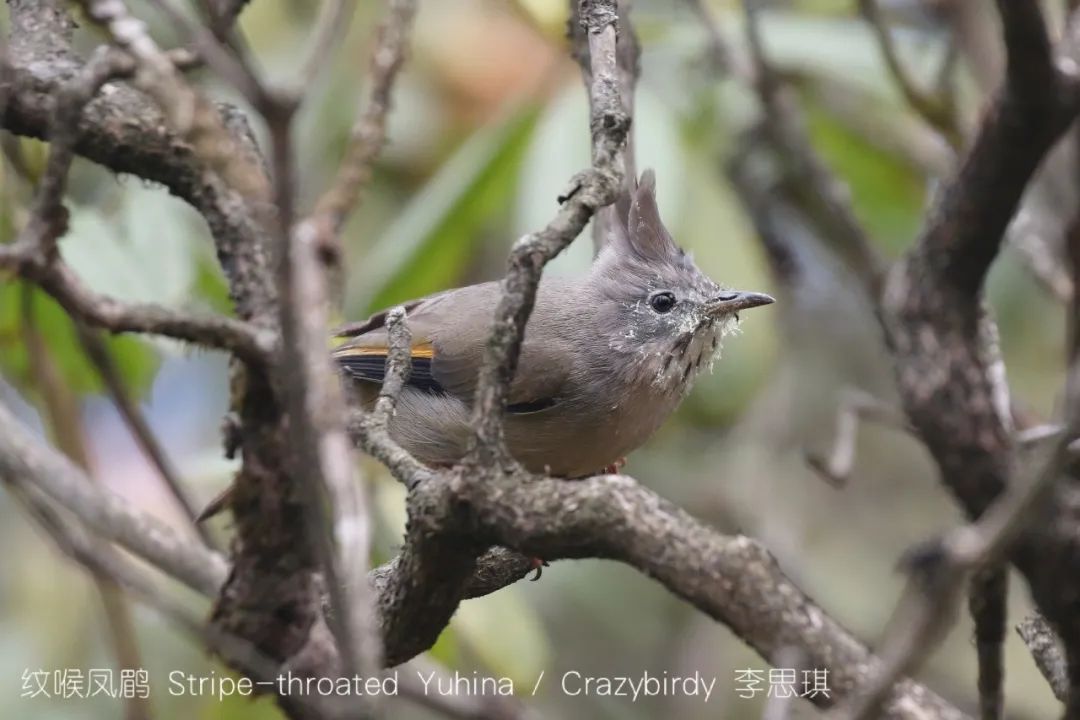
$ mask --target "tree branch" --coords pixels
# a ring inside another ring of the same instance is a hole
[[[1075,434],[1067,431],[1060,435],[1049,452],[1038,453],[1030,462],[1029,477],[1019,479],[974,523],[954,530],[939,542],[933,542],[909,551],[905,563],[913,576],[894,615],[893,631],[882,641],[880,652],[885,664],[880,674],[853,699],[845,716],[853,720],[869,720],[875,717],[896,678],[914,672],[944,636],[955,618],[955,612],[966,585],[970,581],[982,586],[972,596],[972,614],[975,619],[980,665],[980,705],[984,718],[997,716],[1001,713],[1000,655],[1004,632],[1006,576],[1000,563],[1007,551],[1038,515],[1069,457],[1068,447]]]
[[[443,502],[453,476],[441,475],[440,480],[419,485],[410,501],[417,533],[450,532],[450,540],[465,532],[482,542],[497,542],[551,558],[592,556],[619,559],[658,579],[674,592],[728,625],[767,658],[790,644],[813,650],[807,664],[829,668],[836,695],[841,698],[877,665],[865,648],[818,608],[782,574],[766,550],[750,539],[721,537],[627,477],[607,476],[571,483],[554,479],[499,485],[494,493],[475,485],[467,485],[453,503]],[[0,478],[37,487],[88,524],[94,532],[125,547],[207,595],[212,595],[226,574],[222,559],[203,548],[182,542],[166,528],[138,514],[120,500],[87,487],[77,469],[37,442],[0,406]],[[445,565],[415,562],[415,545],[409,543],[400,559],[372,572],[370,579],[379,601],[388,662],[403,661],[432,644],[460,599],[493,591],[524,575],[530,566],[526,557],[497,548],[472,563],[465,582],[454,582],[452,599],[438,593],[406,593],[403,588],[416,583],[432,589],[432,578],[452,574]],[[918,713],[933,712],[935,717],[959,718],[963,715],[920,686],[901,682],[888,717],[919,717]],[[446,546],[446,536],[428,549]],[[430,513],[414,512],[418,505],[431,509]],[[580,511],[568,514],[560,510],[573,506]]]
[[[1015,629],[1031,653],[1037,667],[1047,682],[1056,698],[1063,703],[1067,702],[1069,693],[1069,682],[1066,660],[1054,631],[1040,615],[1034,615],[1027,618],[1017,625]]]
[[[151,38],[144,23],[131,14],[122,0],[81,0],[88,16],[107,30],[119,46],[130,54],[138,65],[132,82],[154,100],[176,132],[191,143],[196,153],[209,169],[217,174],[231,187],[247,198],[267,199],[269,190],[264,173],[248,154],[241,151],[233,135],[229,133],[220,114],[208,100],[185,81],[172,62]],[[208,48],[200,45],[199,52],[206,53]],[[212,63],[215,56],[204,57]]]
[[[54,502],[78,516],[95,534],[118,545],[160,568],[190,587],[206,595],[215,594],[225,576],[226,568],[222,557],[192,542],[182,538],[171,529],[139,513],[119,497],[99,491],[88,483],[83,473],[68,460],[54,451],[44,447],[18,422],[4,406],[0,405],[0,475],[6,482],[17,486],[27,484],[37,488]]]
[[[501,412],[544,263],[570,243],[597,209],[610,202],[625,178],[618,157],[630,123],[619,95],[615,1],[587,0],[582,7],[590,49],[593,167],[576,176],[553,222],[515,246],[479,384],[474,421],[478,437],[467,468],[445,472],[409,467],[405,456],[395,472],[412,480],[409,533],[401,556],[392,566],[372,572],[388,662],[400,661],[433,642],[462,598],[473,592],[500,587],[524,573],[530,554],[551,558],[593,556],[616,558],[637,567],[731,627],[771,660],[792,644],[822,653],[806,662],[831,668],[836,693],[843,698],[878,664],[866,650],[786,579],[763,547],[747,539],[721,537],[626,478],[596,478],[576,484],[516,473],[502,449]],[[341,419],[311,404],[330,395],[324,358],[316,358],[323,300],[320,259],[294,225],[290,123],[292,107],[274,95],[268,108],[275,163],[275,217],[271,224],[262,192],[239,196],[216,176],[233,172],[206,142],[223,140],[197,95],[194,99],[146,35],[123,14],[123,3],[88,2],[137,61],[136,83],[158,98],[179,135],[160,133],[161,116],[127,90],[86,106],[76,147],[119,168],[166,180],[173,191],[191,199],[210,221],[240,316],[272,331],[282,317],[288,347],[300,347],[297,357],[286,356],[287,367],[300,371],[303,386],[289,398],[258,371],[249,372],[237,405],[243,461],[233,505],[237,518],[236,562],[215,609],[212,629],[244,638],[274,663],[326,675],[350,662],[347,642],[341,658],[322,616],[321,598],[326,590],[312,546],[298,540],[297,511],[302,505],[299,469],[342,478],[341,467],[327,462],[349,457],[339,446]],[[152,547],[141,551],[211,594],[223,580],[224,566],[217,556],[150,540],[159,529],[139,525],[138,516],[109,499],[82,497],[65,505],[106,537]],[[4,125],[32,133],[31,121],[48,115],[57,62],[34,65],[25,46],[12,56],[11,102],[4,111]],[[894,717],[961,717],[960,713],[917,684],[901,682],[887,711]],[[18,442],[0,431],[0,474],[58,488],[20,459]],[[70,71],[79,66],[68,49],[69,26],[44,27],[25,10],[15,22],[45,33]],[[259,231],[273,228],[284,264],[280,306]],[[257,157],[225,117],[231,149]],[[299,318],[298,298],[315,298],[316,313]],[[181,109],[198,116],[194,134],[182,124]],[[265,177],[248,182],[241,172],[239,187],[270,188]],[[188,565],[194,556],[212,565],[200,573]],[[496,543],[516,548],[516,552],[487,550]],[[564,513],[567,503],[577,503],[581,513]],[[112,104],[120,93],[134,105]],[[116,148],[138,155],[137,163]],[[61,476],[69,469],[49,464]],[[265,176],[257,161],[249,166]]]
[[[227,351],[254,365],[264,365],[269,362],[276,345],[274,334],[247,322],[221,316],[188,314],[153,303],[127,302],[94,292],[83,283],[69,266],[56,256],[49,260],[42,259],[37,248],[27,254],[18,252],[21,248],[18,243],[10,248],[0,248],[0,267],[11,266],[17,268],[20,275],[36,283],[75,318],[114,333],[145,333],[161,335],[205,347]],[[9,249],[16,252],[5,253]]]
[[[351,130],[344,157],[331,184],[320,197],[311,216],[307,221],[324,228],[320,234],[328,238],[336,239],[349,215],[359,203],[364,186],[370,181],[372,164],[381,151],[386,141],[386,121],[390,108],[393,87],[406,55],[410,29],[416,10],[416,0],[391,0],[387,16],[378,28],[368,78],[369,88],[364,107]]]
[[[1074,78],[1062,74],[1055,66],[1039,4],[998,0],[1008,55],[1007,80],[991,105],[957,174],[938,194],[916,246],[906,264],[921,263],[947,288],[973,297],[978,291],[1020,198],[1040,161],[1074,118],[1080,105],[1080,86]]]
[[[998,6],[1008,58],[1005,84],[995,97],[956,176],[939,191],[917,244],[889,275],[882,294],[880,315],[896,365],[898,385],[907,413],[941,468],[943,480],[970,516],[981,523],[1009,497],[1022,495],[1023,481],[1014,476],[1018,459],[996,328],[980,298],[983,282],[1022,194],[1037,167],[1080,110],[1080,89],[1074,76],[1058,68],[1038,4],[1001,1]],[[1069,490],[1056,482],[1064,463],[1064,452],[1078,428],[1070,418],[1043,475],[1031,490],[1030,505],[1016,513],[996,554],[1007,554],[1025,577],[1040,608],[1062,632],[1066,648],[1080,649],[1080,623],[1064,598],[1076,595],[1061,582],[1063,568],[1074,567],[1080,541],[1065,519],[1071,516]],[[998,636],[999,597],[975,598],[972,603],[987,610],[987,627],[978,632]],[[1070,698],[1071,713],[1080,712],[1080,696]],[[996,702],[984,693],[983,710]],[[993,666],[984,669],[992,678]]]
[[[134,67],[130,58],[114,49],[102,47],[83,68],[57,89],[56,108],[49,125],[50,150],[47,165],[38,188],[28,222],[13,246],[0,248],[0,267],[13,270],[37,283],[75,317],[116,332],[146,332],[162,334],[208,346],[233,351],[250,362],[265,363],[275,340],[242,322],[226,318],[188,316],[154,304],[126,303],[95,293],[86,287],[59,257],[55,241],[67,230],[67,212],[63,205],[63,199],[78,137],[79,120],[84,108],[105,83],[118,76],[132,74]]]
[[[969,589],[969,610],[975,626],[975,641],[978,669],[977,685],[981,720],[1001,720],[1004,716],[1004,645],[1007,622],[1008,566],[999,562],[974,572]]]
[[[170,191],[191,203],[205,218],[214,237],[222,266],[230,282],[230,292],[240,318],[265,320],[275,298],[260,228],[254,221],[244,200],[224,185],[219,176],[205,171],[193,147],[163,128],[163,118],[150,101],[123,85],[116,85],[107,97],[97,97],[83,109],[74,147],[75,152],[118,173],[129,173],[166,186]],[[73,24],[60,0],[13,0],[9,3],[11,26],[6,61],[11,65],[3,76],[2,94],[8,100],[0,110],[3,127],[16,134],[44,138],[53,116],[53,100],[80,71],[82,63],[70,48]],[[231,135],[235,138],[234,151],[257,166],[260,161],[244,116],[225,105],[218,108]]]
[[[631,0],[617,0],[616,7],[619,19],[616,43],[616,61],[619,99],[623,109],[632,124],[636,86],[640,73],[640,47],[634,27],[630,20]],[[585,87],[589,95],[591,114],[598,110],[593,105],[596,95],[592,93],[593,75],[589,41],[589,29],[581,14],[584,4],[576,0],[569,0],[571,12],[568,19],[567,36],[571,43],[571,51],[580,68]],[[607,242],[615,226],[625,223],[625,218],[615,217],[628,212],[629,208],[612,205],[599,209],[593,223],[593,235],[594,253],[598,254]],[[633,131],[628,131],[621,153],[623,191],[630,192],[636,186],[637,178]]]
[[[509,269],[502,283],[502,294],[495,312],[494,323],[479,373],[472,422],[476,435],[465,463],[474,468],[495,468],[508,462],[503,442],[502,416],[510,383],[515,372],[525,324],[531,312],[543,267],[578,236],[598,209],[613,202],[622,185],[624,172],[619,155],[630,129],[630,119],[620,101],[616,46],[618,14],[615,0],[581,0],[581,18],[587,29],[591,74],[590,94],[592,146],[592,168],[579,173],[571,181],[570,188],[559,198],[561,206],[555,218],[542,231],[524,236],[515,244],[508,261]]]
[[[998,2],[1009,59],[1006,83],[993,102],[958,173],[938,193],[916,247],[891,271],[879,292],[877,265],[859,233],[828,232],[845,213],[827,210],[829,204],[811,196],[805,204],[808,216],[820,221],[826,235],[844,240],[836,250],[876,299],[888,346],[896,362],[898,384],[908,417],[939,463],[946,483],[974,519],[1003,495],[1015,463],[1009,400],[994,326],[981,305],[980,287],[1020,196],[1045,154],[1077,114],[1080,100],[1075,63],[1055,60],[1038,3]],[[1038,482],[1003,497],[1022,498],[988,556],[1009,556],[1026,576],[1039,604],[1058,622],[1078,623],[1063,599],[1076,593],[1053,587],[1062,567],[1071,566],[1078,542],[1069,528],[1069,491],[1055,485],[1067,436]],[[752,0],[748,0],[748,28],[759,90],[780,157],[804,159],[792,163],[798,188],[810,195],[835,185],[804,158],[808,143],[777,119],[787,118],[761,45]],[[893,675],[880,678],[875,691],[885,692],[894,678],[916,664],[959,596],[957,585],[933,583],[933,595],[912,591],[907,595],[923,607],[903,626],[907,634],[883,651]],[[972,598],[980,645],[981,703],[985,714],[998,712],[997,649],[987,645],[998,642],[1004,594],[1000,582],[981,585],[993,593]],[[1075,52],[1073,37],[1058,50],[1068,58]],[[862,703],[856,708],[872,717],[874,704]],[[1080,627],[1073,627],[1074,646],[1080,648]]]
[[[599,476],[572,482],[548,478],[483,486],[445,478],[418,486],[409,497],[412,523],[424,523],[424,531],[456,537],[461,532],[476,540],[500,544],[530,555],[551,559],[595,557],[621,561],[635,567],[705,613],[726,625],[768,660],[775,662],[783,650],[793,645],[806,651],[806,667],[829,668],[830,687],[836,697],[815,699],[824,705],[847,695],[875,674],[880,664],[865,647],[820,609],[785,576],[767,550],[751,538],[722,536],[626,476]],[[914,717],[921,712],[945,719],[964,715],[927,690],[909,681],[898,683],[886,711],[886,717]]]
[[[123,499],[88,482],[83,472],[55,450],[46,446],[13,417],[5,406],[0,405],[0,479],[18,489],[24,488],[44,496],[76,517],[94,534],[116,544],[204,596],[213,598],[226,578],[228,569],[223,558],[209,549],[180,537],[172,528],[132,507]],[[481,555],[475,566],[475,572],[460,585],[461,599],[478,597],[494,592],[523,577],[530,569],[528,559],[502,548],[495,548]],[[395,586],[405,581],[406,572],[401,557],[369,572],[368,580],[372,589],[380,598],[380,625],[385,633],[392,624],[409,625],[424,617],[426,610],[411,617],[393,598]],[[387,652],[407,658],[427,649],[443,627],[439,627],[425,647],[398,648],[387,638]],[[428,598],[428,604],[435,605],[438,599]]]
[[[747,42],[751,58],[751,78],[762,107],[762,127],[785,168],[790,191],[808,217],[842,257],[869,293],[874,293],[880,281],[884,266],[883,260],[856,217],[850,202],[850,192],[818,155],[809,139],[802,116],[767,55],[761,29],[761,0],[743,0],[746,23]]]
[[[950,102],[951,95],[930,93],[919,87],[910,75],[900,58],[889,28],[878,4],[878,0],[859,0],[860,11],[872,29],[886,65],[907,103],[931,126],[936,129],[953,148],[958,148],[962,141],[962,134],[954,106]]]
[[[116,408],[140,448],[157,470],[167,488],[207,547],[220,552],[221,548],[208,528],[197,521],[198,508],[160,442],[141,411],[136,400],[129,394],[120,371],[103,340],[98,334],[81,323],[76,323],[76,332],[85,355],[96,369]]]

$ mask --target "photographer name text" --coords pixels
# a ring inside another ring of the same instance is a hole
[[[198,674],[175,670],[168,673],[162,685],[165,692],[172,697],[214,697],[220,700],[235,696],[247,697],[272,692],[283,697],[335,697],[398,696],[402,683],[408,683],[413,694],[453,696],[512,696],[524,694],[536,695],[545,683],[547,673],[543,670],[530,688],[517,687],[511,678],[455,671],[402,669],[375,676],[314,677],[287,672],[271,678],[258,680],[213,672]],[[556,683],[556,690],[569,697],[614,697],[636,702],[644,698],[673,696],[694,697],[708,703],[717,687],[718,678],[697,671],[684,675],[644,671],[640,674],[604,676],[569,670],[554,675],[546,681]],[[72,668],[60,670],[25,670],[22,676],[22,698],[46,698],[73,699],[98,697],[125,698],[147,698],[151,692],[151,677],[147,670],[124,670],[115,675],[111,669],[96,668],[85,671]],[[732,691],[745,700],[760,694],[772,697],[813,697],[828,694],[827,670],[802,671],[801,676],[795,669],[736,670]]]

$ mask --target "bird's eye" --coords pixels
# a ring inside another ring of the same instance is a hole
[[[650,296],[649,301],[651,307],[658,313],[666,313],[671,311],[675,306],[677,302],[674,294],[668,291],[660,291]]]

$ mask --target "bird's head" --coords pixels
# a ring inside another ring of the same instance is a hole
[[[634,355],[633,363],[620,363],[642,379],[672,390],[685,393],[698,370],[709,366],[719,354],[724,336],[738,328],[740,311],[772,303],[772,296],[723,288],[698,269],[691,256],[678,246],[660,220],[655,194],[655,178],[651,170],[643,173],[635,188],[603,211],[609,215],[610,236],[595,262],[590,277],[602,306],[600,331],[607,335],[610,348],[623,356]]]

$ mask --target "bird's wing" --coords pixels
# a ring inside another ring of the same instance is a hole
[[[354,380],[380,384],[384,381],[389,350],[388,333],[385,326],[388,310],[383,310],[360,322],[350,324],[338,329],[335,336],[352,338],[333,351],[333,356],[346,374]],[[423,320],[423,306],[438,299],[441,293],[404,304],[408,319],[407,323],[411,333],[411,369],[408,384],[419,389],[435,392],[441,391],[442,387],[432,378],[433,343],[428,331],[430,323]]]
[[[412,337],[410,386],[433,393],[448,393],[471,403],[476,389],[477,377],[498,293],[496,283],[485,283],[442,293],[407,304],[408,324]],[[519,362],[519,370],[511,386],[508,410],[514,413],[538,412],[552,406],[560,399],[569,375],[569,354],[559,338],[544,338],[544,332],[534,333],[530,322]],[[334,356],[346,373],[356,380],[379,383],[384,380],[388,346],[384,311],[339,333],[351,336],[351,340],[334,351]]]

